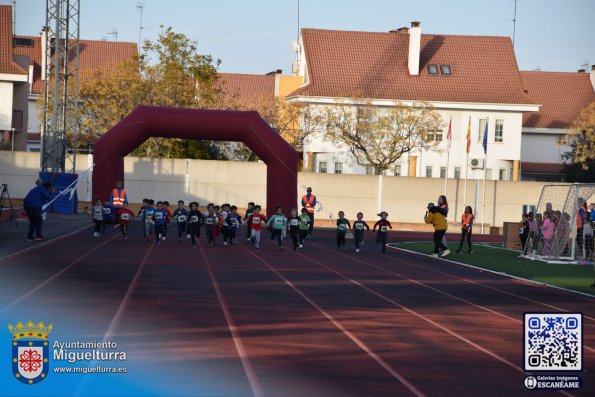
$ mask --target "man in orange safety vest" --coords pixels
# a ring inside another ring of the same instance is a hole
[[[115,187],[112,192],[110,199],[110,202],[114,212],[117,214],[117,211],[123,207],[124,203],[128,204],[128,200],[127,198],[126,191],[123,187],[122,181],[118,180]],[[114,219],[116,218],[118,217],[114,217]]]
[[[312,233],[314,222],[315,207],[317,203],[316,200],[316,196],[312,192],[312,188],[308,186],[307,190],[307,194],[302,197],[301,203],[302,207],[306,208],[311,221],[309,227],[308,238],[312,238]]]

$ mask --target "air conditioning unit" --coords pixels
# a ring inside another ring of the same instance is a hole
[[[475,158],[470,160],[470,168],[473,169],[483,169],[484,167],[484,159],[475,159]]]

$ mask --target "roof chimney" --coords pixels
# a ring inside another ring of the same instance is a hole
[[[420,22],[416,21],[413,21],[409,30],[409,42],[408,63],[409,75],[418,75],[419,73],[420,56],[421,42],[421,33]]]
[[[585,73],[586,71],[586,69],[581,69],[583,68],[579,69],[578,68],[578,73]]]
[[[595,90],[595,65],[592,65],[590,73],[590,80],[593,87],[594,92]]]

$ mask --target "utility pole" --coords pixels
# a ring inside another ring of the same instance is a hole
[[[78,92],[80,4],[80,0],[46,0],[46,23],[44,29],[45,42],[41,44],[45,47],[45,58],[42,62],[45,67],[43,120],[41,146],[41,168],[43,172],[74,173],[76,164],[76,150],[78,130]],[[70,133],[70,143],[67,138],[67,133]]]
[[[139,29],[138,49],[139,54],[141,53],[142,43],[142,31],[143,29],[142,22],[144,7],[144,3],[138,3],[136,7],[140,12]]]

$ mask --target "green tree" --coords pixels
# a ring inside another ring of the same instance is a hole
[[[582,110],[579,116],[571,126],[567,137],[571,142],[571,151],[565,153],[561,156],[566,162],[564,167],[565,179],[569,182],[592,182],[595,178],[595,102],[592,102]]]
[[[144,42],[142,54],[120,64],[110,70],[97,70],[81,79],[79,116],[80,134],[78,139],[82,146],[92,145],[95,140],[115,125],[139,105],[187,108],[218,108],[223,101],[223,96],[219,87],[217,70],[221,62],[209,55],[199,54],[198,44],[184,35],[173,31],[172,27],[162,28],[157,39],[153,42],[148,40]],[[139,156],[189,158],[224,158],[211,142],[195,140],[169,139],[156,137],[148,140],[136,149],[133,154]]]
[[[363,99],[356,96],[345,103],[334,105],[328,110],[326,139],[349,151],[355,158],[358,164],[364,166],[373,166],[377,175],[388,169],[405,154],[421,148],[428,149],[434,145],[428,138],[428,134],[437,131],[443,131],[444,123],[441,117],[430,104],[423,102],[415,103],[411,106],[399,103],[392,107],[380,109],[368,99]]]

